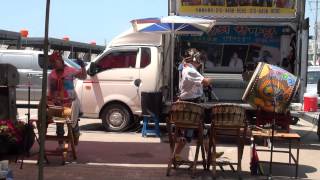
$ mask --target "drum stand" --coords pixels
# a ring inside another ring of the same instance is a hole
[[[24,158],[25,156],[29,156],[30,154],[30,150],[26,148],[29,148],[27,147],[31,137],[30,136],[32,133],[35,137],[35,138],[39,145],[40,144],[39,140],[33,130],[32,125],[30,125],[30,110],[31,102],[30,104],[31,98],[30,100],[31,92],[31,80],[32,74],[28,74],[28,85],[27,83],[28,89],[28,109],[26,114],[27,116],[27,120],[25,132],[26,132],[25,137],[23,137],[23,150],[21,162],[20,167],[21,170],[23,168]],[[17,162],[18,158],[18,156],[16,160]]]
[[[28,89],[28,110],[26,114],[24,115],[27,115],[27,122],[25,132],[25,137],[23,137],[23,144],[22,157],[20,167],[21,170],[23,168],[24,158],[25,156],[29,156],[29,149],[27,153],[27,145],[29,141],[30,137],[29,136],[29,131],[32,130],[29,123],[30,123],[30,103],[31,85],[31,80],[32,74],[29,73],[27,76],[28,80],[28,85],[27,83]],[[18,155],[16,160],[17,161],[18,159]]]
[[[271,180],[272,178],[272,166],[273,156],[274,140],[275,123],[276,116],[275,109],[275,100],[273,103],[274,109],[273,114],[274,112],[274,115],[271,126],[271,141],[270,139],[271,143],[270,155],[269,170],[268,180],[270,179]]]
[[[272,166],[273,156],[274,140],[275,123],[276,117],[276,99],[277,99],[275,94],[274,87],[273,83],[271,83],[271,87],[273,92],[273,103],[272,101],[273,109],[273,118],[271,126],[271,141],[270,139],[271,143],[270,154],[269,169],[269,173],[267,179],[269,180],[273,179],[272,176]],[[273,81],[272,74],[270,77],[271,82]]]

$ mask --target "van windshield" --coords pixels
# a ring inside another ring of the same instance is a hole
[[[317,84],[317,82],[320,78],[320,71],[309,71],[307,77],[307,84]]]

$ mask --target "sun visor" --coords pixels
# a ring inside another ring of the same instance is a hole
[[[139,32],[135,33],[130,33],[116,38],[112,40],[112,41],[109,45],[109,47],[122,46],[127,45],[125,46],[136,45],[143,45],[156,46],[160,46],[162,43],[162,34],[160,33],[148,33]]]

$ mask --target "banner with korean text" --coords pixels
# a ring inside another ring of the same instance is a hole
[[[294,18],[296,15],[296,0],[176,0],[177,4],[177,15],[205,16],[208,16],[216,18]]]

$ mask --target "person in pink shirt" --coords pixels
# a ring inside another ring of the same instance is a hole
[[[58,52],[53,52],[49,58],[50,63],[53,65],[53,69],[48,77],[48,86],[47,103],[49,107],[51,105],[56,106],[71,107],[71,121],[75,123],[73,123],[73,132],[75,139],[75,144],[77,144],[79,139],[80,134],[79,130],[78,121],[80,110],[80,105],[78,101],[76,93],[74,89],[74,80],[77,78],[81,79],[85,79],[87,74],[86,75],[86,70],[83,61],[79,60],[78,63],[81,67],[81,69],[78,69],[71,67],[66,66],[60,53]],[[65,132],[63,126],[57,125],[57,131],[56,129],[57,136],[63,136]],[[59,143],[61,149],[63,142],[59,142]]]

